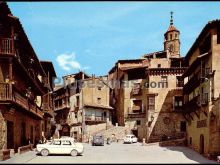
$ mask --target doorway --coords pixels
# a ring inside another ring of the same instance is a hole
[[[26,144],[26,123],[22,122],[21,125],[21,146],[27,145]]]
[[[7,121],[7,149],[13,149],[14,147],[14,123],[10,121]]]
[[[200,135],[200,154],[204,154],[204,135]]]

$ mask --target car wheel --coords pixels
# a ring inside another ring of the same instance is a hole
[[[76,155],[77,157],[78,153],[76,150],[72,150],[70,154],[71,154],[71,156],[75,157]]]
[[[44,156],[48,156],[49,155],[49,151],[47,149],[43,149],[42,151],[41,149],[41,155]]]

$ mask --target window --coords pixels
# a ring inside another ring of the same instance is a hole
[[[140,94],[141,90],[141,86],[140,83],[134,83],[134,85],[132,89],[132,93],[133,95],[137,95]]]
[[[181,121],[180,126],[180,131],[182,132],[186,132],[186,122],[185,121]]]
[[[76,96],[76,106],[79,107],[79,96]]]
[[[174,110],[181,110],[183,105],[183,96],[174,96]]]
[[[62,141],[62,145],[71,145],[71,142],[69,141],[64,140],[66,141]]]
[[[139,120],[137,120],[136,123],[137,125],[141,125],[141,121]]]
[[[167,76],[161,76],[161,82],[166,82],[167,84]]]
[[[170,40],[172,40],[172,34],[170,34]]]
[[[175,38],[177,39],[177,34],[175,34]]]
[[[158,64],[158,68],[161,68],[161,64]]]
[[[57,140],[53,142],[53,145],[61,145],[61,141],[57,141]]]
[[[133,100],[132,112],[135,113],[141,113],[142,111],[142,100]]]
[[[176,76],[176,87],[183,87],[184,86],[184,82],[181,76]]]
[[[101,87],[97,87],[99,88],[97,89],[101,91]]]
[[[148,96],[148,110],[155,110],[155,96]]]
[[[97,98],[97,103],[100,104],[101,104],[101,98]]]

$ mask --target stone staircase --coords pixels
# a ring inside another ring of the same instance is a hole
[[[103,135],[106,140],[108,137],[113,138],[113,140],[120,140],[124,139],[124,138],[126,135],[131,133],[129,129],[129,127],[121,126],[115,126],[111,128],[106,130],[101,131],[95,134],[98,135],[100,134]]]

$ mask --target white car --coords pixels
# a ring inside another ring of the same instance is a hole
[[[124,139],[124,143],[137,143],[138,140],[137,137],[136,137],[133,135],[126,135],[126,137]]]
[[[73,156],[82,155],[84,148],[82,144],[80,143],[75,142],[73,138],[62,138],[60,139],[55,139],[48,143],[42,144],[37,144],[36,148],[37,152],[41,154],[42,156],[46,156],[50,154],[71,154]]]

